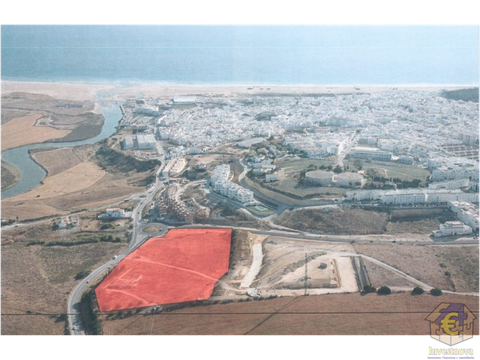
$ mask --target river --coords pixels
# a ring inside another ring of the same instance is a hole
[[[92,138],[80,141],[68,142],[50,142],[27,145],[7,150],[2,153],[1,158],[19,169],[21,176],[19,182],[14,186],[0,193],[3,200],[4,199],[22,194],[40,185],[48,173],[30,157],[29,151],[34,149],[70,147],[88,144],[93,144],[109,137],[116,132],[116,128],[122,116],[120,107],[112,104],[111,106],[99,106],[100,109],[105,119],[101,133]]]

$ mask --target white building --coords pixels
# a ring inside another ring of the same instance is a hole
[[[107,208],[105,214],[102,214],[97,217],[100,219],[115,219],[130,218],[132,214],[131,212],[127,212],[123,209],[119,208],[109,208],[108,210]]]
[[[382,203],[387,204],[401,205],[420,204],[425,203],[426,198],[426,194],[422,192],[391,191],[390,191],[388,191],[381,197]]]
[[[134,113],[138,114],[142,114],[152,116],[160,116],[162,113],[156,109],[154,108],[135,108],[134,111]]]
[[[428,186],[429,189],[457,189],[465,187],[468,187],[470,182],[469,179],[457,179],[459,180],[441,181],[443,182],[430,183]]]
[[[192,105],[196,103],[196,97],[180,96],[175,96],[173,99],[173,103],[179,105]]]
[[[380,200],[382,195],[383,195],[388,191],[384,190],[356,190],[354,191],[347,191],[346,194],[346,200],[353,201],[376,201]]]
[[[445,224],[440,224],[439,229],[440,227],[440,231],[435,233],[435,237],[442,236],[463,235],[472,233],[472,228],[469,226],[465,225],[460,221],[451,221],[447,222],[443,223]]]
[[[126,136],[122,141],[122,146],[123,150],[133,149],[134,145],[133,139],[132,136]]]
[[[148,135],[137,135],[137,140],[138,148],[141,150],[151,149],[155,149],[156,147],[156,141],[154,135],[150,134],[146,134]]]
[[[277,181],[279,180],[278,175],[279,174],[266,174],[265,178],[265,182],[272,182]]]
[[[356,147],[350,151],[349,156],[359,158],[379,160],[386,161],[390,161],[392,158],[392,152],[382,151],[376,148],[360,147]]]
[[[212,184],[228,181],[228,179],[230,175],[230,166],[227,164],[224,164],[216,166],[211,177],[210,182]]]
[[[210,182],[213,190],[221,195],[244,204],[247,203],[254,202],[254,195],[252,191],[246,189],[235,183],[228,181],[230,174],[230,166],[227,164],[223,164],[215,167]]]
[[[449,201],[448,204],[449,209],[457,215],[458,219],[476,231],[479,229],[479,211],[478,207],[469,202],[461,201]]]
[[[465,193],[457,189],[453,190],[447,190],[442,189],[438,190],[425,190],[428,195],[427,202],[430,203],[446,203],[450,201],[461,201],[478,202],[478,193]]]

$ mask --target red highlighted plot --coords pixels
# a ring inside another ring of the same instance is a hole
[[[173,303],[201,300],[209,298],[217,281],[228,271],[231,236],[231,229],[175,229],[169,231],[164,238],[152,238],[122,260],[119,264],[103,281],[95,290],[101,312]]]

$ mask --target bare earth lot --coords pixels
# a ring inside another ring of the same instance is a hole
[[[196,335],[238,335],[242,334],[259,335],[389,335],[429,335],[429,322],[424,320],[441,302],[465,303],[472,312],[478,314],[478,297],[451,295],[436,297],[428,295],[417,296],[401,293],[387,296],[350,294],[337,294],[313,296],[287,297],[263,301],[254,301],[188,308],[152,315],[135,315],[122,319],[104,321],[104,334],[113,335],[183,334]],[[478,334],[478,322],[475,322],[475,334]]]
[[[398,244],[353,244],[355,251],[375,258],[392,266],[408,274],[421,281],[444,290],[463,292],[478,292],[479,272],[479,264],[478,245],[452,246],[426,246],[404,245]],[[377,280],[377,275],[373,274],[373,283],[379,283],[381,278]],[[372,272],[366,267],[370,277],[372,277]],[[448,271],[451,275],[444,275]],[[397,286],[401,285],[394,282]]]

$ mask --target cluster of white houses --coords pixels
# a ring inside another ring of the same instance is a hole
[[[230,166],[227,164],[223,164],[215,167],[215,168],[211,177],[210,182],[211,187],[213,190],[221,195],[244,204],[254,202],[254,195],[252,191],[246,189],[235,183],[229,181],[230,171]]]
[[[439,229],[433,233],[435,237],[458,235],[462,235],[471,234],[474,230],[476,233],[479,229],[479,210],[477,206],[468,202],[462,201],[448,201],[448,208],[457,216],[460,221],[455,221],[445,222],[444,224],[440,224]]]
[[[467,193],[457,189],[450,190],[446,189],[432,189],[421,188],[417,189],[391,190],[366,190],[346,191],[346,200],[351,201],[379,201],[384,204],[401,205],[447,203],[449,201],[466,201],[476,203],[478,202],[478,192]]]
[[[468,202],[462,201],[449,201],[448,204],[449,209],[457,215],[458,219],[468,226],[472,228],[474,231],[478,231],[479,227],[479,211],[478,207]]]

